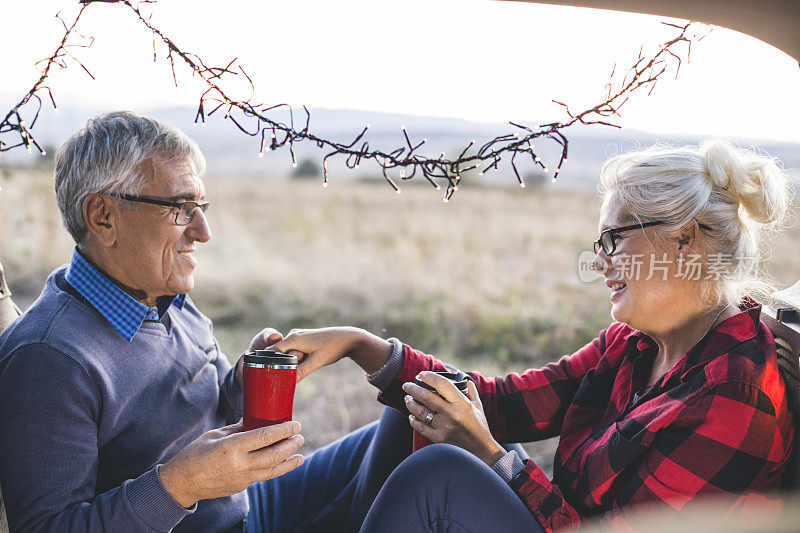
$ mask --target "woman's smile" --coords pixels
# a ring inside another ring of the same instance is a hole
[[[610,298],[613,301],[618,298],[626,289],[628,285],[622,282],[617,282],[607,281],[606,284],[611,288],[613,292],[611,293]]]

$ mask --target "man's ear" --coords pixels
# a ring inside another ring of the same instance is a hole
[[[108,196],[100,194],[91,194],[85,200],[83,206],[83,214],[88,230],[102,247],[111,247],[116,243],[117,237],[117,221],[118,207]]]

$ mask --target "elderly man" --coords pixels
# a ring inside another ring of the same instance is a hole
[[[70,263],[51,274],[38,301],[0,337],[0,480],[11,530],[86,531],[218,531],[316,529],[357,529],[385,477],[402,457],[372,459],[371,449],[380,443],[374,423],[305,459],[296,453],[303,442],[298,421],[244,432],[240,419],[242,413],[241,360],[233,369],[213,337],[211,323],[186,294],[193,288],[196,246],[211,239],[202,180],[204,161],[197,145],[180,132],[159,122],[129,113],[111,113],[93,119],[62,146],[57,155],[55,191],[64,223],[77,244]],[[283,337],[267,328],[254,337],[249,349],[263,348]]]

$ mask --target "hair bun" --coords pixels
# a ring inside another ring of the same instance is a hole
[[[788,182],[785,174],[776,164],[774,159],[749,151],[735,147],[725,141],[704,141],[700,146],[700,152],[705,157],[709,178],[713,185],[728,190],[738,201],[752,220],[762,223],[770,223],[780,221],[786,214],[788,202]]]

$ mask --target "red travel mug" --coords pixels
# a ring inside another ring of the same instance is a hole
[[[461,393],[466,395],[468,387],[467,383],[470,378],[464,373],[460,371],[452,372],[442,372],[438,371],[433,372],[451,381]],[[415,431],[413,431],[412,446],[412,453],[432,443],[431,441]],[[441,394],[433,387],[418,379],[415,379],[415,384],[432,391],[439,396],[443,398]]]
[[[245,431],[264,426],[272,425],[291,420],[297,372],[297,357],[269,350],[257,350],[245,354],[243,364],[244,408],[243,422]]]

